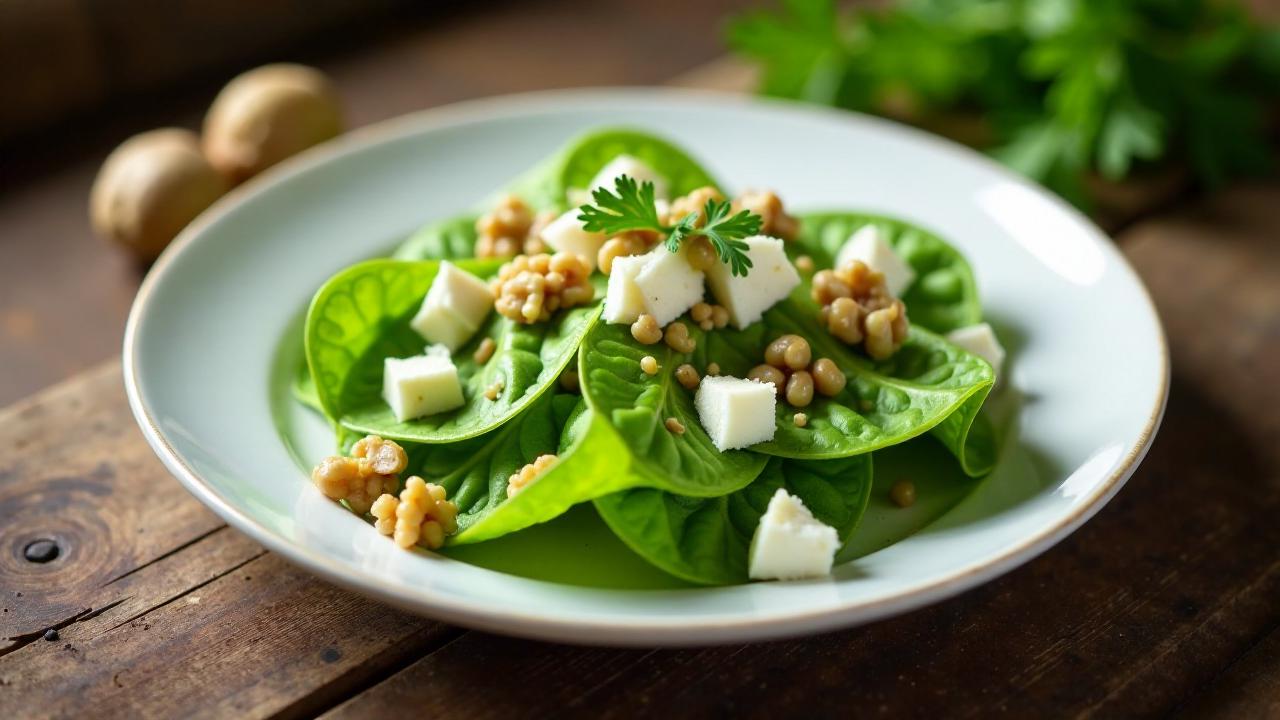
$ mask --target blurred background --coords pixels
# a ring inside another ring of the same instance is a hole
[[[1218,187],[1233,177],[1271,173],[1275,157],[1280,79],[1280,1],[911,0],[837,5],[824,0],[572,1],[244,0],[0,0],[0,406],[118,354],[127,311],[150,255],[99,222],[97,238],[88,217],[90,192],[106,156],[131,135],[171,125],[199,132],[210,104],[230,78],[267,62],[301,62],[323,72],[347,129],[464,98],[570,86],[680,84],[765,94],[891,116],[971,144],[1048,186],[1116,231],[1142,213]]]

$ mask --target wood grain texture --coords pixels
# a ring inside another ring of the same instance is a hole
[[[397,611],[314,579],[224,525],[169,476],[135,427],[122,391],[119,364],[114,362],[0,413],[0,447],[13,449],[0,460],[0,697],[5,717],[74,716],[90,709],[99,717],[223,717],[312,716],[456,636],[461,631]],[[23,547],[36,538],[54,539],[62,551],[54,561],[41,565],[24,559]],[[48,627],[60,632],[56,643],[41,638]]]

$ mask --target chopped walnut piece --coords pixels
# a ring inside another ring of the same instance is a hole
[[[765,363],[757,366],[750,371],[749,378],[773,383],[783,398],[793,407],[806,407],[812,402],[816,393],[829,397],[837,394],[844,389],[847,379],[842,371],[828,358],[820,358],[811,363],[812,349],[806,338],[794,334],[786,334],[778,337],[768,344],[763,352]]]
[[[530,255],[548,252],[548,247],[541,235],[543,230],[558,217],[557,212],[547,210],[538,213],[533,219],[525,238],[522,249],[524,254]]]
[[[646,253],[656,245],[660,237],[655,231],[627,231],[611,238],[603,244],[597,254],[597,265],[603,274],[607,275],[611,274],[612,264],[618,258]]]
[[[533,212],[521,199],[513,195],[505,195],[499,199],[495,207],[489,212],[481,216],[476,223],[477,238],[475,250],[477,257],[485,258],[513,256],[522,251],[534,222]]]
[[[644,373],[651,376],[656,375],[659,369],[659,365],[656,359],[653,356],[647,355],[642,357],[639,364]]]
[[[332,456],[324,459],[312,470],[312,480],[321,491],[330,499],[343,502],[355,513],[362,515],[368,512],[374,500],[381,494],[395,489],[397,482],[396,477],[379,475],[368,470],[368,466],[360,463],[357,459],[339,456]]]
[[[367,462],[372,472],[383,475],[395,475],[403,471],[407,465],[407,455],[403,448],[393,441],[387,440],[375,435],[369,435],[356,442],[352,448],[352,456]]]
[[[642,344],[647,345],[655,344],[663,339],[663,332],[653,316],[649,314],[641,314],[638,318],[631,326],[631,333],[634,339]]]
[[[705,223],[705,215],[704,211],[706,203],[711,200],[719,202],[724,200],[724,196],[716,189],[710,186],[704,186],[694,190],[687,195],[676,198],[671,201],[667,218],[663,219],[665,224],[674,225],[692,212],[699,212],[699,217],[696,226],[701,228]]]
[[[733,211],[747,210],[762,217],[760,234],[787,240],[794,240],[799,232],[800,223],[796,218],[787,214],[779,197],[773,191],[746,191],[733,200]]]
[[[697,390],[701,379],[697,370],[691,364],[685,363],[676,368],[675,375],[677,380],[686,390]]]
[[[696,342],[689,334],[688,326],[681,322],[674,322],[667,326],[664,335],[664,340],[669,347],[679,353],[692,353],[696,347]]]
[[[446,535],[457,532],[457,508],[454,503],[447,500],[445,487],[426,482],[421,477],[413,476],[407,480],[397,503],[393,495],[384,494],[373,504],[372,513],[376,519],[375,528],[382,534],[392,536],[397,545],[406,549],[418,544],[433,550],[442,546]]]
[[[343,502],[356,514],[363,515],[369,511],[375,499],[384,493],[394,491],[398,485],[398,473],[402,472],[407,464],[407,457],[403,449],[393,441],[370,435],[356,442],[352,449],[353,457],[333,456],[324,458],[311,472],[313,482],[327,498]]]
[[[491,338],[485,337],[481,342],[473,354],[473,358],[476,363],[482,365],[488,362],[492,357],[496,350],[496,342]]]
[[[558,458],[556,454],[544,454],[536,458],[533,462],[526,465],[508,479],[507,490],[508,498],[512,497],[534,480],[538,476],[554,464]]]
[[[853,260],[834,270],[821,270],[814,277],[811,292],[813,299],[822,306],[821,320],[831,334],[846,343],[852,345],[863,344],[868,355],[874,360],[884,360],[892,356],[906,339],[909,329],[905,305],[891,294],[887,288],[883,274],[873,270],[860,260]]]
[[[664,421],[664,425],[669,432],[678,435],[683,435],[687,429],[685,427],[680,421],[674,417],[669,417]]]
[[[916,489],[913,482],[907,479],[899,479],[890,487],[890,498],[894,504],[901,508],[911,507],[915,503],[916,497]]]
[[[549,320],[555,311],[588,303],[593,299],[595,291],[589,280],[590,268],[585,259],[575,253],[559,252],[554,255],[541,254],[517,256],[500,268],[498,276],[490,285],[495,297],[495,308],[504,316],[519,323],[530,324]]]
[[[579,373],[574,370],[566,370],[559,376],[559,384],[561,389],[566,392],[573,393],[580,393],[581,389]]]

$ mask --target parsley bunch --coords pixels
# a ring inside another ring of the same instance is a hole
[[[1123,179],[1138,167],[1168,161],[1188,164],[1202,182],[1213,187],[1232,175],[1262,170],[1272,155],[1266,132],[1266,113],[1280,97],[1280,30],[1258,26],[1240,6],[1214,0],[899,0],[890,10],[838,12],[832,0],[783,0],[778,12],[755,11],[733,18],[728,31],[729,46],[762,65],[762,92],[846,108],[892,115],[922,124],[957,113],[983,118],[977,142],[1002,161],[1081,205],[1085,202],[1084,179],[1091,171],[1111,180]]]
[[[678,251],[682,242],[687,239],[702,236],[709,241],[721,260],[729,264],[733,275],[746,276],[753,265],[746,252],[748,245],[741,239],[757,234],[763,218],[744,209],[733,215],[730,202],[708,200],[701,212],[693,211],[672,225],[664,225],[658,216],[653,182],[639,183],[628,175],[621,175],[615,181],[615,193],[603,187],[594,190],[592,194],[595,205],[581,205],[578,218],[586,231],[614,235],[629,231],[655,231],[666,236],[665,245],[672,254]],[[698,220],[705,217],[705,222],[699,228]]]

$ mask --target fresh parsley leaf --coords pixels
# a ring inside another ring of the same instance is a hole
[[[746,276],[753,264],[746,252],[748,245],[741,239],[758,234],[763,218],[746,210],[742,210],[731,216],[731,205],[728,201],[716,202],[708,199],[703,211],[706,217],[706,224],[697,231],[708,239],[722,261],[729,264],[733,275]]]
[[[665,245],[671,253],[678,252],[683,242],[691,238],[706,237],[721,260],[729,264],[733,275],[746,276],[753,265],[746,252],[748,247],[742,239],[758,233],[763,220],[760,216],[743,209],[733,215],[731,202],[708,200],[702,211],[692,211],[671,225],[663,225],[658,216],[653,185],[650,181],[639,184],[630,176],[622,175],[615,180],[615,192],[600,187],[593,192],[594,205],[581,205],[578,218],[586,231],[610,235],[636,230],[651,230],[666,235]],[[702,217],[707,221],[699,228],[698,223]]]
[[[659,220],[656,207],[654,186],[652,182],[646,181],[638,185],[636,180],[626,175],[621,175],[615,180],[616,194],[603,187],[595,189],[592,194],[595,205],[584,205],[580,207],[581,213],[578,217],[587,231],[614,235],[631,230],[652,230],[666,233],[668,229]]]
[[[890,116],[946,132],[978,145],[1076,203],[1083,204],[1087,177],[1094,173],[1119,180],[1143,166],[1160,163],[1187,164],[1206,185],[1261,169],[1275,153],[1263,119],[1266,108],[1280,101],[1280,31],[1261,25],[1241,3],[1206,0],[1103,2],[1068,0],[906,0],[845,11],[833,0],[780,0],[776,10],[752,10],[730,20],[727,37],[730,47],[762,68],[760,92]],[[975,118],[984,131],[973,132]]]

